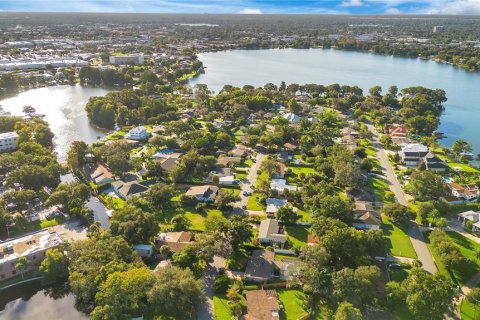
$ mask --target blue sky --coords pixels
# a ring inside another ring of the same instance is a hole
[[[153,12],[176,13],[247,13],[254,14],[299,13],[338,14],[344,13],[353,14],[395,14],[399,13],[410,14],[480,14],[480,0],[302,0],[174,0],[0,0],[0,11],[58,12]]]

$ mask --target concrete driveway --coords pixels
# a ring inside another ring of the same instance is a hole
[[[253,189],[251,188],[255,183],[258,177],[258,172],[261,166],[261,164],[266,156],[267,154],[257,153],[255,160],[252,165],[249,169],[248,174],[246,180],[240,184],[241,190],[240,195],[240,199],[234,205],[234,210],[233,210],[235,214],[245,214],[246,212],[241,208],[247,205],[249,197],[243,194],[246,191],[253,194]]]

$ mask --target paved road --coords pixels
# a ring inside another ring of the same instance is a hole
[[[450,230],[454,231],[458,233],[459,233],[465,237],[479,244],[480,244],[480,238],[465,231],[463,226],[461,222],[457,220],[453,219],[447,219],[449,231]]]
[[[407,206],[408,204],[402,188],[395,175],[392,167],[379,141],[377,132],[373,125],[367,124],[368,129],[373,133],[372,141],[375,149],[377,157],[381,165],[384,169],[384,174],[392,192],[394,193],[398,203]],[[410,226],[407,231],[408,236],[409,236],[415,251],[425,270],[430,273],[433,274],[438,271],[433,258],[426,244],[426,241],[416,222],[412,221]]]
[[[252,193],[253,191],[250,185],[254,185],[258,177],[258,172],[260,168],[261,164],[266,156],[267,154],[257,153],[255,160],[252,165],[249,169],[246,181],[241,183],[241,187],[240,200],[235,203],[234,208],[234,212],[244,212],[241,206],[246,206],[250,196],[246,196],[242,193],[245,191]]]

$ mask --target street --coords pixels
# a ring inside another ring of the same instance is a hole
[[[247,205],[249,197],[243,194],[246,191],[253,194],[253,189],[251,188],[255,183],[257,179],[259,170],[263,161],[267,154],[257,153],[254,161],[252,165],[249,169],[246,181],[241,182],[241,186],[240,199],[234,205],[234,213],[243,213],[246,211],[241,208]]]
[[[405,195],[389,161],[386,154],[379,141],[378,134],[375,128],[372,124],[367,124],[368,129],[373,133],[372,142],[375,149],[377,158],[380,162],[380,164],[384,170],[384,174],[391,190],[395,195],[397,202],[407,207],[408,205]],[[415,221],[411,221],[411,224],[407,231],[408,236],[409,236],[415,251],[425,270],[430,273],[433,274],[438,271],[433,258],[428,248],[423,234]]]

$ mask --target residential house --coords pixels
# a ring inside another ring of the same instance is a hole
[[[15,265],[19,257],[24,257],[32,263],[32,266],[27,269],[31,270],[35,270],[45,258],[45,252],[49,249],[60,245],[62,241],[59,235],[55,232],[51,232],[47,229],[42,229],[44,230],[35,231],[16,238],[0,242],[0,281],[19,275],[19,270],[16,270]]]
[[[368,211],[361,216],[356,219],[355,220],[352,225],[356,228],[358,229],[367,230],[379,230],[381,226],[382,222],[381,220],[381,216],[378,212],[374,211]]]
[[[437,156],[431,152],[428,152],[426,156],[422,159],[425,165],[425,168],[432,171],[439,172],[444,172],[448,170],[449,170],[449,166],[442,160]]]
[[[150,135],[150,134],[145,127],[141,126],[131,129],[125,136],[125,139],[140,141],[146,140]]]
[[[217,164],[220,165],[225,166],[225,167],[230,165],[231,164],[236,165],[241,163],[242,159],[241,157],[230,157],[222,155],[217,159]]]
[[[258,234],[258,239],[261,243],[272,244],[279,244],[283,246],[287,239],[286,235],[283,229],[279,226],[279,222],[274,219],[267,219],[261,221]]]
[[[288,258],[284,258],[280,261],[276,260],[274,262],[276,265],[279,271],[281,281],[282,280],[291,280],[295,278],[298,274],[298,269],[300,265],[300,261],[298,259]]]
[[[408,133],[408,129],[406,125],[402,124],[387,124],[385,128],[387,132],[393,140],[397,138],[400,139],[406,138]]]
[[[179,162],[178,158],[173,157],[169,157],[167,158],[163,158],[160,162],[160,166],[165,172],[170,173],[173,169]]]
[[[277,169],[275,173],[274,172],[272,177],[276,179],[283,179],[285,176],[287,170],[287,166],[282,162],[278,162],[277,165]]]
[[[139,256],[144,257],[149,257],[153,255],[153,246],[149,244],[138,244],[133,247],[136,252],[137,252]]]
[[[288,152],[293,152],[297,150],[298,148],[298,146],[292,143],[288,143],[288,142],[284,144],[283,149],[284,150]]]
[[[243,157],[247,154],[248,148],[244,145],[240,144],[236,144],[229,152],[230,155],[234,157]]]
[[[287,200],[281,199],[272,198],[268,198],[267,200],[266,198],[266,214],[269,215],[273,215],[282,207],[286,206],[287,204]]]
[[[297,191],[298,187],[297,186],[289,185],[287,184],[285,179],[272,179],[270,185],[270,189],[272,190],[276,190],[279,194],[283,194],[284,190],[286,189],[290,191]]]
[[[121,198],[125,200],[131,196],[137,196],[147,191],[152,184],[156,183],[155,179],[141,182],[135,180],[127,182],[123,180],[117,180],[111,184],[116,194]]]
[[[85,172],[92,182],[96,185],[101,185],[113,182],[114,181],[113,174],[106,166],[100,163],[96,163],[98,164],[87,164],[85,168]]]
[[[209,185],[205,185],[203,186],[196,186],[190,187],[186,193],[184,193],[188,196],[189,196],[193,197],[197,199],[197,201],[204,202],[212,202],[214,201],[216,196],[219,189],[217,186]]]
[[[296,123],[300,122],[301,118],[301,117],[293,113],[284,113],[282,117],[292,123]]]
[[[421,144],[416,143],[414,144],[409,144],[403,147],[400,153],[400,155],[404,164],[409,167],[416,167],[428,153],[429,151],[427,147]]]
[[[244,275],[245,279],[252,281],[259,282],[264,282],[268,281],[273,278],[274,274],[274,270],[276,266],[274,260],[274,252],[261,249],[262,250],[253,250],[251,258],[247,263],[246,269]]]
[[[231,175],[227,176],[219,177],[219,181],[218,184],[221,185],[232,185],[236,183],[237,181],[232,173]]]
[[[461,185],[457,183],[451,182],[447,184],[448,188],[450,189],[451,195],[462,200],[468,201],[472,201],[478,198],[480,194],[480,190],[478,186],[474,184]]]
[[[219,177],[218,178],[231,176],[233,175],[232,170],[231,168],[218,168],[210,172],[206,179],[207,182],[213,182],[215,177]]]
[[[280,319],[280,308],[276,292],[275,290],[252,290],[246,292],[247,315],[245,315],[245,320],[276,320]]]
[[[158,250],[164,245],[168,246],[172,252],[176,252],[180,251],[187,245],[192,242],[193,238],[192,234],[188,232],[182,231],[180,232],[171,232],[161,233],[157,236],[156,241],[156,246]]]
[[[312,246],[317,245],[319,243],[319,239],[314,235],[309,233],[307,236],[307,245]]]
[[[287,151],[283,150],[284,151],[280,151],[277,157],[280,162],[286,163],[292,160],[293,159],[292,155],[290,155]]]
[[[480,212],[476,212],[471,210],[464,212],[458,214],[458,220],[462,222],[463,225],[465,225],[467,221],[471,221],[473,223],[479,222],[480,220]]]

